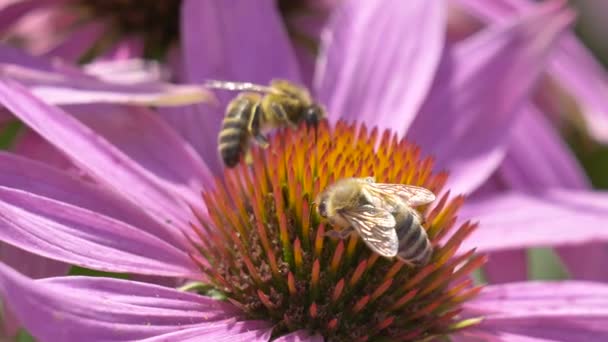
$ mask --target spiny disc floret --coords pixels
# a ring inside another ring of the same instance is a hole
[[[464,199],[440,192],[448,175],[432,172],[432,158],[422,158],[417,147],[387,131],[380,134],[377,129],[368,131],[364,125],[351,125],[339,122],[332,129],[325,121],[316,129],[282,130],[272,137],[269,149],[254,151],[254,163],[250,166],[243,165],[225,172],[222,179],[218,179],[215,190],[203,194],[210,216],[200,218],[200,224],[194,227],[200,238],[194,243],[200,255],[194,258],[215,286],[249,318],[269,320],[275,323],[274,336],[301,329],[319,333],[330,340],[366,340],[379,337],[387,337],[393,340],[411,340],[448,333],[457,326],[460,304],[478,293],[481,288],[472,286],[469,274],[484,262],[485,258],[471,251],[456,253],[460,244],[476,227],[468,222],[454,230],[455,216]],[[324,233],[333,228],[315,213],[313,199],[337,178],[374,176],[379,182],[409,184],[425,187],[440,195],[433,208],[421,207],[425,220],[424,226],[434,248],[431,260],[425,267],[411,267],[395,259],[382,258],[371,252],[355,234],[344,240],[330,238]]]

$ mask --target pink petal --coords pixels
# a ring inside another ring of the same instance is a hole
[[[161,239],[125,223],[94,212],[54,200],[18,190],[0,187],[0,240],[38,255],[88,268],[112,272],[126,272],[192,278],[200,278],[197,268],[186,253]]]
[[[549,75],[577,102],[583,118],[590,133],[597,139],[604,142],[608,142],[608,102],[603,94],[608,90],[608,73],[594,57],[592,53],[579,41],[573,32],[568,32],[559,42],[559,48],[550,58],[548,70]],[[474,0],[457,0],[459,4],[478,18],[487,22],[500,21],[516,13],[523,13],[529,9],[531,5],[530,1],[524,0],[502,0],[496,1]],[[558,106],[562,105],[557,98],[561,94],[548,94],[548,97],[556,101]],[[560,108],[548,108],[552,110],[560,110]]]
[[[276,342],[323,342],[324,338],[317,334],[311,336],[310,333],[305,330],[301,330],[282,336],[278,337],[278,338],[272,341]]]
[[[528,262],[527,251],[523,250],[517,250],[515,251],[500,251],[492,253],[488,261],[483,268],[485,276],[488,282],[493,284],[524,280],[528,279]]]
[[[84,182],[75,176],[67,174],[61,171],[38,162],[26,159],[10,153],[0,152],[0,186],[21,190],[25,192],[52,199],[95,212],[125,222],[175,245],[177,248],[184,247],[176,240],[174,231],[164,225],[160,224],[145,214],[141,209],[99,185]]]
[[[211,95],[201,87],[195,86],[178,86],[161,83],[132,80],[128,83],[123,80],[105,78],[107,80],[97,79],[84,74],[78,75],[69,75],[59,72],[47,72],[11,64],[2,64],[0,68],[0,75],[16,80],[26,85],[35,94],[49,103],[60,105],[99,103],[135,104],[161,106],[178,106],[205,101],[211,101]],[[147,79],[153,76],[146,75]]]
[[[488,252],[509,250],[532,247],[546,247],[576,245],[594,242],[608,241],[608,230],[604,229],[608,218],[608,210],[599,210],[590,205],[573,205],[565,204],[553,199],[550,193],[540,196],[536,196],[514,193],[506,193],[485,198],[477,201],[468,201],[462,209],[459,215],[463,220],[470,219],[480,222],[480,227],[464,242],[461,250],[465,251],[476,247],[479,251]],[[590,196],[597,199],[601,203],[608,203],[608,193],[600,192],[594,193],[569,191],[563,192],[577,196]]]
[[[0,83],[0,102],[27,124],[68,156],[91,175],[101,182],[106,184],[137,204],[159,222],[168,222],[176,224],[180,227],[186,226],[190,216],[189,208],[179,194],[166,187],[167,181],[155,173],[163,170],[147,170],[144,165],[139,164],[93,131],[60,109],[46,104],[30,94],[27,90],[15,82],[3,79]],[[179,145],[173,144],[173,153],[177,156],[185,156],[189,155],[188,151],[181,150]],[[178,139],[169,139],[170,144]],[[153,121],[147,124],[155,125]],[[146,125],[145,121],[139,124]],[[149,160],[150,164],[155,161]]]
[[[4,243],[0,243],[0,259],[4,263],[23,274],[29,277],[36,279],[54,276],[66,275],[68,272],[71,266],[67,264],[50,259],[41,257],[23,250]]]
[[[574,247],[563,247],[558,249],[561,259],[567,267],[570,274],[576,279],[580,279],[598,281],[608,281],[608,272],[605,271],[605,263],[608,258],[608,249],[604,243],[594,243],[589,245]],[[587,192],[581,191],[576,192],[554,189],[549,193],[550,199],[561,205],[565,205],[574,208],[585,208],[593,211],[600,215],[604,213],[608,212],[608,202],[602,193]]]
[[[486,329],[476,328],[466,329],[451,335],[450,336],[451,341],[456,342],[553,342],[576,341],[603,342],[602,337],[597,337],[600,339],[594,339],[596,333],[585,331],[578,331],[568,334],[565,329],[561,329],[556,332],[556,338],[546,338],[547,333],[551,334],[552,328],[549,326],[544,328],[539,329],[542,337],[536,337],[531,334],[538,335],[538,333],[534,333],[530,330],[526,329],[522,334],[505,332],[499,329]],[[553,324],[556,322],[551,322],[547,324]]]
[[[516,18],[506,23],[493,26],[455,45],[447,51],[430,94],[408,133],[408,137],[437,158],[439,167],[449,170],[451,175],[448,187],[457,193],[472,191],[487,179],[497,167],[505,155],[511,133],[516,121],[519,108],[528,97],[556,40],[572,21],[574,13],[555,3],[543,3],[525,16]]]
[[[8,30],[13,28],[16,23],[32,11],[37,9],[58,2],[55,0],[23,0],[5,4],[1,4],[0,13],[0,32],[4,32]]]
[[[108,34],[109,28],[100,22],[90,21],[83,25],[73,32],[67,37],[65,37],[63,42],[44,53],[47,57],[56,57],[76,63],[103,35]]]
[[[183,47],[184,79],[185,83],[200,83],[208,79],[243,81],[266,84],[273,78],[283,78],[299,82],[299,72],[294,53],[274,0],[239,1],[185,0],[182,4],[181,38]],[[223,92],[218,96],[222,105],[213,107],[205,106],[193,106],[185,109],[165,110],[164,118],[199,152],[212,170],[219,171],[221,167],[217,152],[217,137],[227,101],[235,96],[235,92]]]
[[[132,37],[125,37],[123,38],[113,46],[103,53],[104,54],[97,59],[113,61],[126,59],[139,58],[144,55],[144,45],[142,37],[138,36],[134,36]]]
[[[116,279],[80,277],[52,278],[40,281],[32,281],[0,263],[0,292],[15,309],[15,313],[29,331],[40,340],[67,341],[137,340],[190,328],[223,324],[228,326],[235,323],[235,308],[225,303],[201,296],[159,286]]]
[[[414,118],[431,85],[442,52],[445,30],[445,5],[443,1],[412,0],[408,1],[391,0],[381,1],[356,0],[345,2],[334,13],[322,35],[322,45],[315,77],[317,96],[327,107],[332,121],[342,118],[362,120],[370,126],[378,125],[381,129],[390,128],[403,135]]]
[[[123,59],[103,60],[83,65],[83,71],[87,74],[109,82],[124,84],[134,84],[146,82],[161,82],[170,79],[169,71],[163,65],[158,62],[136,58]]]
[[[259,321],[233,322],[235,321],[223,321],[213,324],[207,324],[200,327],[192,328],[157,336],[143,340],[141,340],[146,342],[189,341],[195,342],[202,341],[226,342],[239,341],[265,342],[270,340],[271,334],[271,329],[267,322]]]
[[[55,276],[62,276],[67,274],[71,265],[35,255],[7,244],[0,242],[0,259],[4,263],[23,274],[33,278],[41,278]],[[15,336],[18,332],[19,328],[21,328],[21,324],[14,315],[9,307],[4,302],[5,306],[0,306],[0,341],[4,341],[2,338],[10,336]]]
[[[24,129],[19,132],[12,143],[9,150],[15,154],[33,160],[43,163],[54,168],[59,169],[71,174],[84,178],[87,176],[63,154],[56,148],[50,144],[39,135],[36,133],[28,129]]]
[[[212,94],[200,86],[188,85],[175,85],[164,82],[166,72],[155,63],[132,60],[107,61],[90,64],[84,67],[84,71],[75,66],[55,60],[32,56],[20,50],[5,46],[0,46],[0,74],[17,80],[28,85],[34,93],[44,98],[47,102],[57,104],[108,103],[146,104],[160,106],[173,106],[214,100]]]
[[[206,79],[221,79],[265,83],[269,82],[271,78],[286,78],[297,82],[299,78],[295,57],[290,45],[288,36],[274,2],[270,0],[259,0],[254,3],[249,1],[237,1],[185,0],[182,6],[182,41],[187,81],[200,82]]]
[[[527,282],[487,286],[479,296],[464,305],[466,315],[485,316],[483,323],[476,329],[561,341],[605,341],[608,336],[608,286],[601,283],[565,281],[563,282]]]
[[[544,116],[533,105],[527,105],[514,129],[507,155],[498,169],[497,174],[504,186],[524,191],[537,190],[541,191],[549,187],[563,187],[575,189],[589,188],[590,184],[584,172],[573,154]],[[484,267],[488,279],[494,283],[527,279],[527,259],[525,251],[507,251],[493,254],[490,260]],[[584,260],[586,279],[596,279],[590,277],[594,273],[598,276],[607,274],[595,263],[601,263],[604,259],[591,257],[602,253],[606,249],[599,246],[591,249],[587,245],[584,249],[564,247],[569,251],[559,250],[561,256],[577,264]],[[577,279],[581,279],[581,267],[572,268]]]
[[[567,145],[537,108],[530,105],[525,108],[515,127],[513,133],[507,154],[498,171],[499,176],[508,187],[520,190],[541,190],[551,187],[578,189],[590,188],[590,183],[584,171]]]
[[[109,106],[86,106],[82,108],[75,108],[71,111],[78,115],[81,122],[85,124],[98,135],[106,140],[135,162],[146,169],[162,187],[177,195],[177,200],[185,200],[199,207],[203,204],[200,196],[201,190],[213,183],[213,176],[211,172],[189,144],[158,116],[158,113],[141,108]]]

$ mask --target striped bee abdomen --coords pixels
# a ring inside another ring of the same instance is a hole
[[[253,111],[256,106],[256,101],[247,94],[243,94],[232,101],[227,109],[218,138],[218,149],[223,161],[227,167],[233,167],[238,164],[242,155],[248,147],[249,134],[248,129],[249,116],[253,115]]]
[[[404,208],[399,212],[395,213],[396,224],[395,228],[399,239],[399,247],[397,257],[408,263],[412,263],[416,265],[424,265],[428,262],[432,254],[432,247],[425,230],[421,224],[421,220],[418,214],[414,212],[412,208]]]

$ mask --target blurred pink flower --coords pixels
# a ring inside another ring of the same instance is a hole
[[[158,58],[164,56],[177,40],[178,20],[180,1],[170,0],[159,0],[152,2],[113,0],[2,0],[0,4],[0,32],[5,40],[34,54],[59,57],[74,62],[99,58],[123,59],[140,58]]]

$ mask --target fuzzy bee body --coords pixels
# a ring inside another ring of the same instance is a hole
[[[415,186],[399,184],[376,183],[372,177],[365,178],[351,178],[341,179],[324,190],[317,198],[317,211],[321,217],[326,218],[336,229],[327,233],[330,237],[345,238],[355,231],[371,250],[385,257],[390,258],[396,257],[408,264],[419,266],[429,262],[432,252],[432,247],[422,223],[422,216],[412,207],[430,203],[435,200],[435,195],[427,189]]]
[[[223,160],[226,166],[230,167],[234,167],[240,160],[242,152],[248,150],[249,140],[249,135],[248,126],[250,121],[255,118],[259,100],[259,94],[251,93],[243,93],[238,96],[231,102],[227,108],[225,117],[224,117],[218,139],[218,149]]]
[[[407,263],[418,265],[422,265],[427,264],[432,254],[432,246],[425,229],[422,225],[423,220],[419,213],[413,208],[405,207],[393,214],[396,222],[395,228],[399,242],[397,257]]]
[[[206,84],[208,88],[238,91],[244,91],[231,101],[227,108],[225,116],[218,139],[218,149],[225,165],[230,168],[237,165],[243,154],[250,160],[249,148],[252,141],[263,148],[268,147],[268,140],[264,132],[274,128],[289,126],[293,128],[304,122],[309,126],[316,127],[321,119],[325,118],[325,111],[321,106],[315,103],[307,90],[286,80],[272,80],[269,86],[241,82],[213,81],[209,80]]]

